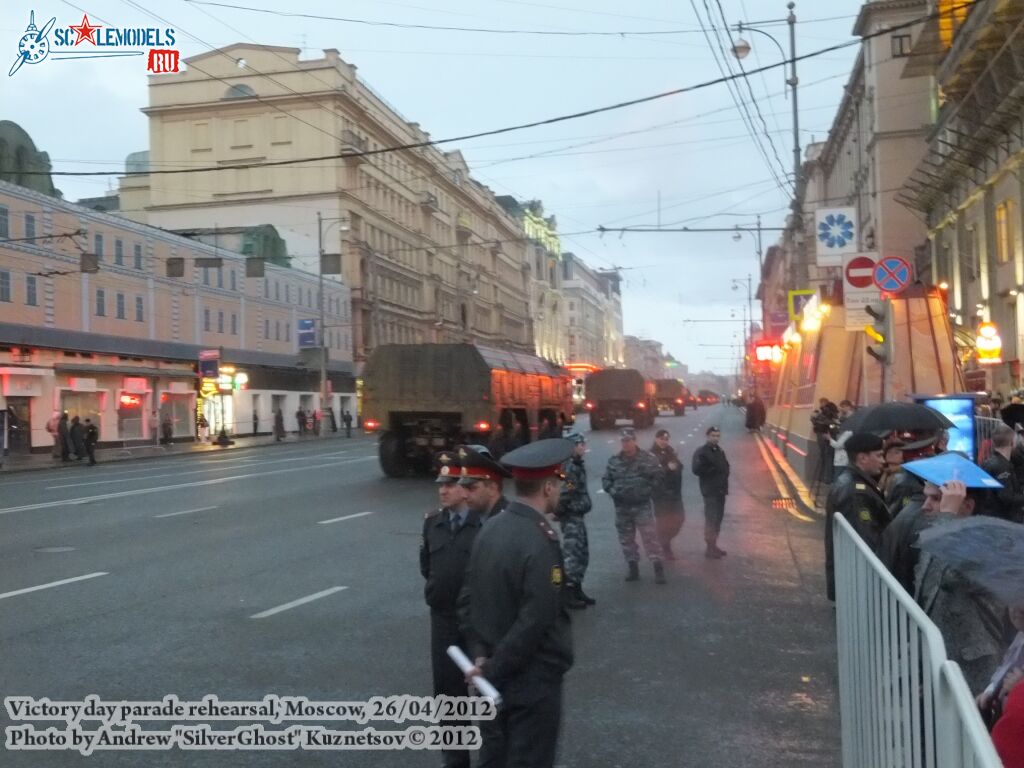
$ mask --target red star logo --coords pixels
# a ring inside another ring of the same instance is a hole
[[[76,46],[84,41],[90,42],[96,46],[95,31],[103,27],[96,25],[91,25],[86,14],[79,26],[69,25],[70,29],[75,32],[78,36],[74,44]]]

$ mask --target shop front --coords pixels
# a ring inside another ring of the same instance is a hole
[[[0,368],[0,401],[5,401],[3,427],[0,431],[0,450],[9,454],[28,453],[36,446],[41,450],[52,446],[52,440],[45,429],[45,423],[52,416],[54,407],[47,399],[53,380],[53,371],[41,368],[12,366]]]

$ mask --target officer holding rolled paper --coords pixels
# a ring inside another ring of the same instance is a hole
[[[503,511],[488,520],[476,537],[459,603],[460,624],[475,666],[466,673],[467,679],[478,674],[496,686],[503,699],[495,719],[479,722],[483,739],[479,762],[480,768],[514,766],[548,767],[554,765],[562,701],[562,678],[573,662],[570,617],[563,598],[564,574],[559,538],[549,519],[557,509],[562,483],[560,467],[573,454],[573,444],[566,439],[554,438],[535,441],[503,455],[501,462],[514,477],[515,500]]]

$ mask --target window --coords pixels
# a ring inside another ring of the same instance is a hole
[[[8,208],[0,205],[0,237],[6,238],[9,237],[9,215]]]
[[[208,267],[203,267],[203,283],[206,287],[210,285],[209,269]]]
[[[224,333],[224,312],[219,310],[218,313],[218,333]]]
[[[235,270],[230,270],[230,288],[233,292],[237,290],[236,274]]]
[[[133,267],[137,270],[143,270],[142,255],[142,248],[141,244],[134,244],[133,251]]]
[[[142,296],[136,296],[135,301],[135,320],[138,322],[144,322],[144,301]]]
[[[104,240],[102,234],[96,233],[94,236],[94,251],[99,260],[102,261],[104,253]]]
[[[893,58],[905,57],[910,56],[912,44],[912,35],[908,34],[896,34],[891,37],[891,50]]]
[[[11,295],[10,272],[5,270],[0,270],[0,302],[11,302]]]
[[[274,292],[275,296],[274,297],[276,301],[280,301],[280,284],[277,282],[275,282],[274,287]]]
[[[265,298],[269,298],[269,278],[265,278],[264,285],[264,296]]]
[[[30,275],[26,277],[26,305],[31,306],[38,306],[37,295],[37,277]]]
[[[269,341],[269,319],[265,318],[264,331],[264,339]]]
[[[218,266],[217,271],[217,288],[223,288],[223,268]]]
[[[997,263],[1004,264],[1010,261],[1014,248],[1014,234],[1012,221],[1013,211],[1013,203],[1010,199],[996,206],[995,210],[996,228],[996,255]]]
[[[104,289],[96,289],[96,308],[95,315],[101,317],[105,316],[105,293]]]
[[[124,262],[124,254],[123,243],[121,239],[116,239],[115,242],[114,261],[115,265],[123,266]]]
[[[233,335],[237,335],[237,314],[232,313],[230,320],[231,334]]]
[[[275,340],[280,341],[280,321],[275,319]]]
[[[286,342],[290,342],[290,327],[291,327],[290,323],[286,323],[285,326],[285,340]]]
[[[211,314],[209,308],[204,308],[204,331],[211,332]]]
[[[118,292],[116,295],[116,319],[126,319],[125,308],[125,294]]]
[[[25,213],[25,237],[28,241],[33,242],[36,236],[35,215]]]

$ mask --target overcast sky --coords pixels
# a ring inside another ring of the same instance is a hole
[[[438,139],[589,109],[706,81],[721,74],[694,12],[694,4],[707,24],[709,9],[726,50],[721,12],[729,22],[785,18],[785,3],[777,0],[722,0],[666,1],[558,0],[454,0],[429,6],[429,2],[295,0],[287,4],[258,0],[224,0],[229,4],[356,19],[438,26],[560,31],[641,32],[685,29],[685,34],[586,37],[423,30],[281,16],[176,0],[158,4],[105,0],[70,3],[51,0],[45,3],[4,2],[0,14],[0,32],[12,63],[32,9],[39,25],[56,15],[58,25],[79,24],[84,8],[92,22],[120,26],[165,26],[139,8],[153,8],[177,30],[182,58],[236,42],[302,47],[306,58],[319,57],[323,48],[337,48],[383,98]],[[462,150],[476,177],[496,193],[541,199],[566,234],[606,226],[657,225],[663,226],[751,226],[759,212],[765,227],[782,227],[789,199],[773,175],[786,184],[792,164],[792,121],[781,68],[748,78],[762,116],[749,107],[773,171],[752,141],[728,89],[723,84],[600,115],[442,147]],[[623,267],[625,332],[655,338],[693,370],[734,373],[747,289],[731,290],[731,280],[758,274],[753,237],[734,241],[730,234],[588,234],[563,236],[563,250],[576,252],[597,268]],[[55,170],[120,169],[127,153],[148,148],[145,62],[140,58],[46,61],[1,79],[2,117],[20,123],[51,158]],[[801,146],[826,137],[857,49],[853,46],[799,63]],[[805,1],[796,7],[798,54],[850,40],[858,0]],[[54,181],[68,199],[103,194],[116,179],[64,177]],[[780,51],[764,35],[745,33],[754,50],[744,62],[748,69],[780,61]],[[788,48],[785,24],[764,28]],[[745,84],[738,84],[745,102],[752,100]],[[765,233],[767,249],[776,233]]]

